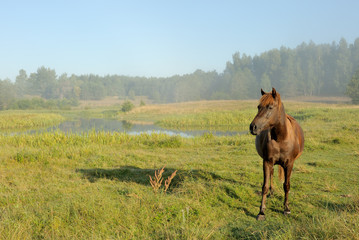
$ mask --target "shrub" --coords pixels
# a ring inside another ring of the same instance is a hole
[[[8,107],[8,109],[20,110],[35,109],[61,109],[66,110],[71,109],[71,106],[76,106],[79,104],[77,99],[72,99],[54,100],[56,99],[47,100],[40,98],[33,98],[31,99],[20,99],[11,103]]]
[[[127,112],[131,111],[134,107],[134,104],[130,101],[125,101],[121,106],[121,111],[123,112]]]

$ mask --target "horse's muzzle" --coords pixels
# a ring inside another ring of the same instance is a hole
[[[252,135],[257,135],[257,126],[253,123],[251,123],[250,126],[250,131]]]

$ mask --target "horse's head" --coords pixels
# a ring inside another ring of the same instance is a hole
[[[280,94],[276,92],[275,88],[272,88],[272,91],[268,93],[264,92],[261,88],[261,92],[262,96],[259,102],[258,108],[258,112],[257,114],[250,125],[250,130],[251,134],[256,135],[260,133],[262,131],[272,127],[277,123],[280,116],[280,112],[282,107],[280,96]]]

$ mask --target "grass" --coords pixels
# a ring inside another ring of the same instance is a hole
[[[258,223],[255,218],[259,210],[262,179],[262,163],[255,150],[254,137],[247,134],[228,137],[218,137],[208,134],[200,137],[188,138],[158,134],[132,136],[123,133],[91,132],[78,135],[58,132],[27,135],[0,136],[0,209],[1,213],[0,239],[359,239],[359,136],[359,108],[337,105],[327,105],[289,102],[286,106],[287,111],[299,120],[304,130],[306,139],[305,151],[295,164],[291,182],[290,203],[292,215],[288,217],[283,216],[283,193],[281,183],[275,178],[275,194],[267,200],[267,221]],[[123,116],[135,119],[135,115],[158,121],[169,114],[188,115],[214,113],[218,111],[235,112],[241,110],[250,112],[257,102],[229,102],[189,103],[190,108],[183,104],[140,107]],[[167,191],[154,192],[148,177],[164,166],[163,179],[167,179],[174,171],[178,170]]]

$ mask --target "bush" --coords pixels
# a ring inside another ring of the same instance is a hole
[[[123,112],[127,112],[131,111],[134,107],[134,104],[130,101],[125,101],[121,106],[121,111]]]
[[[31,99],[22,99],[12,102],[8,107],[8,109],[20,110],[35,109],[61,109],[66,110],[71,109],[71,106],[76,106],[79,104],[77,99],[72,99],[54,100],[56,99],[47,100],[40,98],[33,98]]]

